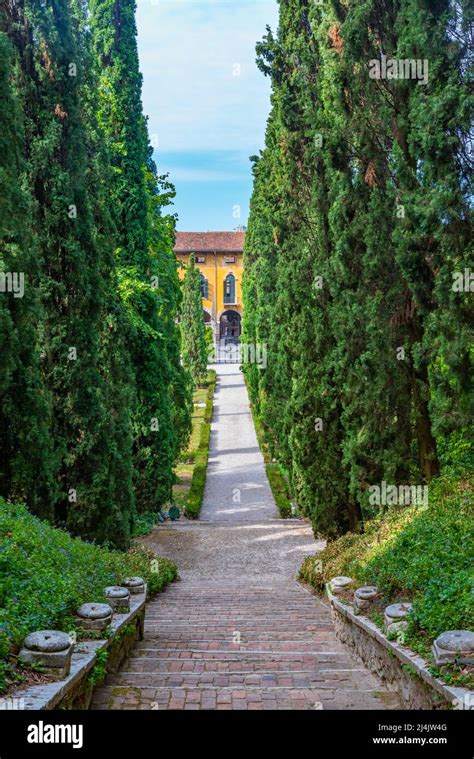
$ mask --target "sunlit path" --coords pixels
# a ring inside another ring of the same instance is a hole
[[[119,673],[109,676],[104,686],[96,691],[93,708],[186,709],[379,709],[399,707],[397,699],[336,639],[328,607],[297,582],[296,575],[303,556],[318,548],[309,526],[300,520],[279,520],[265,471],[249,410],[247,393],[241,372],[234,366],[217,366],[219,378],[212,429],[210,467],[200,522],[160,526],[146,540],[159,554],[178,560],[182,580],[149,604],[146,619],[145,638]]]
[[[278,514],[266,475],[263,458],[259,448],[251,416],[248,398],[243,377],[237,365],[217,365],[218,381],[216,388],[208,470],[204,503],[201,512],[201,519],[215,522],[230,521],[234,522],[267,520],[277,518]]]

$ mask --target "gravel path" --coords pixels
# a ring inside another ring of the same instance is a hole
[[[208,470],[205,494],[201,514],[201,520],[216,522],[257,522],[277,518],[278,514],[266,475],[263,458],[259,448],[251,416],[248,398],[243,376],[236,365],[224,365],[218,365],[218,381],[215,395]]]

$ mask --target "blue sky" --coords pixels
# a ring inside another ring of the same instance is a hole
[[[177,192],[174,210],[179,213],[178,231],[230,230],[247,222],[252,180],[249,157],[263,148],[266,121],[269,109],[270,82],[255,66],[255,43],[264,36],[266,24],[276,29],[278,9],[276,0],[137,0],[138,43],[143,83],[144,112],[149,116],[149,129],[159,173],[169,172]]]

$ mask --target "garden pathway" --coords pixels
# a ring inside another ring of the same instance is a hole
[[[145,636],[118,674],[111,674],[94,695],[93,709],[250,709],[400,709],[399,702],[336,637],[327,605],[295,580],[302,558],[323,545],[314,540],[311,529],[304,521],[279,519],[265,472],[250,413],[245,383],[237,365],[219,365],[207,482],[200,521],[160,525],[143,541],[159,554],[177,560],[181,579],[147,605]]]

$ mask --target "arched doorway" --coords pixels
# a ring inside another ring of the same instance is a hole
[[[239,313],[233,310],[228,310],[223,312],[220,318],[220,341],[224,343],[224,345],[233,344],[237,345],[240,341],[241,329],[241,317]]]

